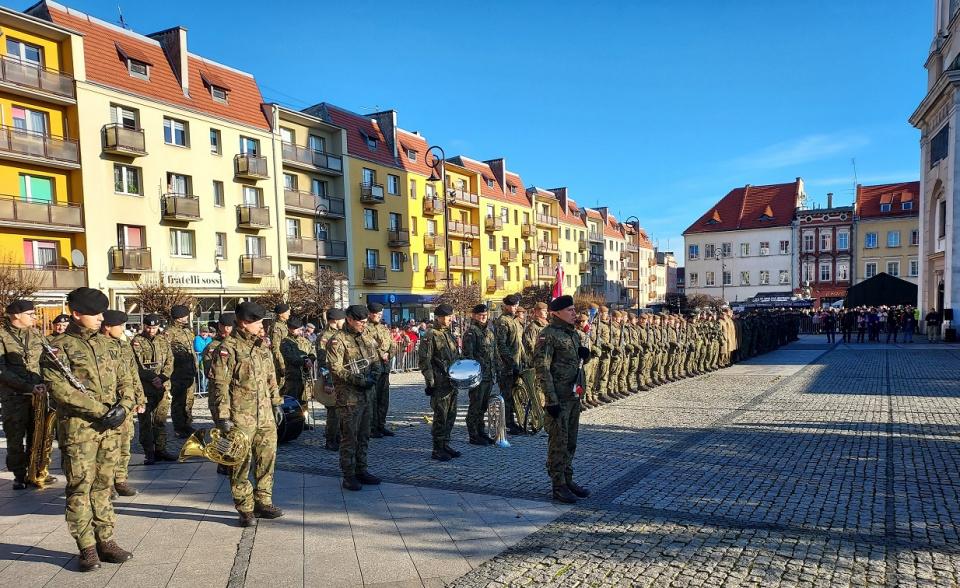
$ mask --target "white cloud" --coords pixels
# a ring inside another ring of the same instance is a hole
[[[842,133],[812,135],[800,138],[796,140],[780,142],[762,149],[754,153],[742,156],[731,160],[728,165],[746,169],[759,169],[780,168],[823,159],[854,148],[865,146],[869,141],[861,135]]]

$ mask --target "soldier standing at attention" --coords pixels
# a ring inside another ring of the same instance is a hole
[[[377,485],[382,480],[368,471],[367,455],[372,419],[372,397],[379,378],[382,362],[377,362],[378,352],[376,343],[365,332],[368,327],[369,310],[364,305],[351,305],[346,311],[346,324],[343,329],[334,332],[328,341],[326,358],[333,380],[339,420],[339,430],[342,437],[339,447],[339,461],[343,476],[342,488],[356,492],[362,489],[362,484]]]
[[[115,479],[111,499],[117,495],[129,497],[138,495],[138,489],[128,483],[128,468],[131,455],[130,449],[134,431],[133,415],[144,413],[146,405],[146,399],[140,380],[131,346],[123,340],[125,324],[129,318],[125,312],[114,310],[106,310],[103,314],[103,320],[99,333],[110,340],[117,349],[120,359],[118,366],[119,389],[122,395],[133,397],[135,407],[129,412],[120,428],[120,447],[115,470]]]
[[[144,317],[143,331],[132,340],[132,347],[137,360],[140,380],[147,399],[147,410],[139,415],[140,427],[140,441],[143,447],[145,456],[144,465],[153,465],[156,460],[167,461],[176,461],[177,457],[165,451],[167,438],[166,429],[166,421],[170,408],[169,382],[174,368],[174,361],[172,351],[165,337],[157,336],[161,319],[158,314],[150,314]]]
[[[484,415],[488,408],[497,366],[495,341],[493,333],[488,324],[488,308],[483,304],[473,307],[471,323],[463,338],[463,357],[477,361],[481,367],[481,385],[469,390],[469,403],[466,420],[470,444],[479,445],[491,445],[496,442],[490,437],[485,428]]]
[[[522,340],[523,324],[517,315],[520,301],[520,297],[514,293],[503,298],[503,313],[497,320],[494,328],[499,364],[499,383],[500,393],[504,400],[506,416],[506,424],[507,432],[514,436],[523,432],[516,424],[515,415],[515,400],[513,390],[520,373],[520,365],[522,354]]]
[[[228,337],[234,328],[235,322],[235,317],[234,313],[221,313],[217,323],[217,333],[214,337],[207,345],[202,354],[202,364],[205,377],[209,383],[210,375],[210,369],[213,359],[214,354],[218,351],[220,343]],[[222,464],[218,464],[217,469],[217,473],[223,475],[229,475],[230,471],[229,466]],[[213,415],[215,408],[212,402],[212,396],[208,395],[208,407]]]
[[[347,315],[343,310],[335,308],[327,311],[327,327],[317,339],[316,352],[320,367],[330,370],[327,354],[327,346],[329,341],[336,333],[342,329]],[[337,408],[333,406],[326,406],[326,420],[324,432],[326,449],[332,451],[339,451],[340,445],[340,435]],[[329,380],[324,382],[324,385],[332,387],[333,383],[332,377],[328,376]]]
[[[368,335],[376,342],[378,350],[378,359],[382,363],[380,375],[372,399],[372,413],[371,438],[393,437],[394,433],[386,427],[386,419],[389,407],[390,363],[396,352],[392,335],[388,326],[381,323],[383,312],[383,306],[378,303],[370,303],[367,307],[369,311],[367,327]]]
[[[59,314],[52,322],[52,331],[50,335],[51,336],[62,334],[65,332],[70,322],[70,317],[65,314]]]
[[[284,302],[276,305],[274,309],[275,319],[271,327],[269,341],[274,360],[276,378],[278,386],[281,391],[284,389],[285,381],[284,383],[285,367],[284,362],[280,348],[283,338],[286,337],[288,331],[286,322],[290,317],[290,306]]]
[[[541,331],[548,325],[548,304],[541,302],[537,302],[532,311],[532,320],[526,326],[524,330],[522,339],[524,348],[524,355],[527,362],[532,363],[533,352]]]
[[[285,367],[285,385],[282,394],[295,398],[302,407],[307,405],[308,397],[305,387],[305,378],[304,369],[309,373],[312,369],[316,356],[310,343],[301,333],[303,322],[299,317],[291,317],[287,322],[288,333],[280,343],[280,348]]]
[[[29,453],[34,425],[32,399],[34,395],[42,396],[48,394],[40,373],[40,360],[46,340],[35,328],[36,316],[33,302],[26,300],[15,300],[5,308],[6,323],[0,333],[0,397],[2,413],[2,424],[7,442],[6,468],[14,474],[13,490],[22,490],[27,488],[26,478],[30,459]],[[51,484],[57,481],[55,477],[49,476],[44,484]]]
[[[612,347],[611,342],[611,332],[608,306],[602,306],[599,310],[599,314],[594,322],[594,326],[597,330],[596,341],[601,353],[596,369],[594,395],[595,401],[606,404],[613,400],[607,393],[607,387],[610,368]]]
[[[173,371],[170,377],[171,407],[170,411],[176,437],[187,438],[194,432],[192,425],[192,411],[194,399],[194,388],[198,372],[198,360],[193,348],[194,335],[188,324],[190,309],[183,305],[177,305],[171,308],[170,314],[173,321],[163,333],[173,353]]]
[[[272,503],[272,494],[277,442],[277,425],[283,417],[281,406],[282,402],[275,376],[272,354],[261,337],[266,310],[254,302],[244,302],[237,306],[235,314],[235,327],[231,333],[219,346],[212,360],[210,384],[211,405],[216,409],[212,415],[224,436],[236,427],[245,434],[250,441],[251,450],[240,464],[232,468],[230,474],[230,488],[235,505],[240,515],[239,521],[240,527],[251,527],[255,522],[255,517],[273,519],[283,516],[283,511]],[[255,486],[248,479],[252,467]]]
[[[458,357],[458,345],[449,327],[453,321],[453,307],[447,304],[439,304],[434,311],[435,320],[432,328],[426,332],[422,338],[418,352],[419,367],[425,379],[425,394],[430,397],[430,403],[434,413],[432,428],[433,448],[431,459],[445,462],[462,454],[450,446],[450,437],[457,413],[457,390],[449,379],[449,369]]]
[[[135,404],[131,389],[121,390],[119,349],[112,341],[99,335],[103,314],[108,307],[108,299],[101,291],[83,287],[70,292],[66,298],[72,320],[66,332],[51,339],[55,357],[46,354],[41,363],[41,377],[48,384],[50,396],[57,405],[58,441],[66,474],[66,518],[68,529],[80,550],[79,571],[84,572],[99,569],[102,561],[122,563],[132,558],[133,554],[122,549],[114,540],[115,514],[110,499],[120,447],[120,434],[118,430]]]
[[[566,295],[557,298],[550,303],[550,310],[554,312],[551,324],[542,331],[535,349],[534,360],[545,403],[545,428],[549,435],[546,468],[552,482],[554,499],[566,503],[575,503],[578,497],[587,498],[591,493],[574,482],[572,464],[576,450],[580,415],[580,361],[589,362],[590,352],[582,343],[581,337],[575,328],[576,312],[572,296]]]

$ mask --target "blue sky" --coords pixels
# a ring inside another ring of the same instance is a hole
[[[496,1],[461,3],[384,2],[200,1],[122,2],[125,21],[137,32],[148,33],[177,25],[188,28],[190,51],[256,75],[265,99],[299,109],[324,100],[358,112],[376,108],[397,110],[401,127],[419,131],[449,154],[484,159],[500,157],[529,184],[547,188],[566,186],[578,204],[607,204],[621,218],[635,213],[660,248],[682,251],[682,231],[733,187],[790,182],[800,175],[813,202],[824,204],[826,192],[834,192],[836,204],[853,202],[854,170],[863,185],[919,179],[919,133],[906,122],[926,91],[925,61],[932,36],[933,3],[897,0],[807,0],[803,1],[727,0],[566,2]],[[116,0],[75,0],[64,4],[112,23],[118,19]]]

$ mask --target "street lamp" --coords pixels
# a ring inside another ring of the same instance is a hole
[[[315,277],[316,279],[318,300],[320,295],[321,282],[320,277],[320,247],[321,241],[319,238],[318,228],[320,225],[320,218],[328,212],[327,206],[321,203],[315,207],[314,218],[314,235],[316,255]]]
[[[634,230],[634,234],[637,242],[637,247],[639,244],[639,229],[640,223],[638,217],[634,216],[629,216],[624,222],[624,224],[633,226]],[[637,274],[638,282],[636,306],[638,315],[640,314],[639,277],[640,277],[639,260],[640,259],[639,252],[639,248],[638,246],[637,257],[638,263]]]
[[[715,253],[715,258],[721,262],[722,269],[721,276],[721,283],[722,299],[724,304],[728,304],[725,297],[725,273],[726,269],[724,258],[725,260],[725,255],[722,248],[718,248]]]
[[[441,182],[442,187],[441,192],[442,200],[444,203],[444,224],[443,224],[445,243],[445,254],[447,258],[445,264],[447,288],[451,287],[452,275],[450,268],[450,261],[451,253],[450,248],[449,225],[449,207],[453,201],[448,201],[446,192],[445,153],[441,147],[437,146],[430,146],[425,155],[425,162],[431,169],[431,175],[426,181],[432,183]],[[432,162],[429,160],[432,155]],[[433,194],[436,195],[436,189]]]

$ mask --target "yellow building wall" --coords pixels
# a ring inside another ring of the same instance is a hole
[[[51,69],[68,70],[72,68],[64,66],[64,60],[61,58],[62,54],[60,41],[45,38],[36,34],[28,32],[15,26],[11,26],[5,22],[3,26],[4,40],[13,39],[21,41],[27,44],[38,46],[42,49],[42,61],[44,66]],[[6,41],[0,45],[0,54],[7,55],[7,50]]]
[[[577,225],[561,222],[558,231],[561,263],[565,274],[563,289],[564,294],[572,294],[577,293],[583,278],[580,272],[579,264],[586,260],[586,253],[579,251],[579,242],[580,238],[586,239],[586,231],[583,225]],[[566,238],[568,230],[571,238]]]
[[[540,197],[533,197],[534,210],[531,219],[535,227],[537,239],[533,244],[535,252],[540,253],[539,258],[534,260],[542,267],[550,267],[549,275],[539,276],[539,272],[534,273],[534,269],[531,270],[533,279],[541,284],[547,283],[552,284],[555,280],[555,269],[557,258],[556,253],[549,251],[539,252],[539,245],[544,239],[544,234],[548,237],[548,241],[559,244],[559,225],[551,226],[538,224],[536,215],[545,213],[559,219],[559,203],[555,199]]]
[[[452,267],[452,282],[457,283],[480,283],[481,291],[485,291],[486,266],[490,263],[491,256],[480,243],[485,234],[480,207],[476,208],[458,203],[447,207],[448,221],[458,221],[479,227],[479,238],[466,238],[462,236],[451,234],[449,240],[451,249],[448,253],[449,256],[467,255],[473,257],[479,257],[480,267],[475,269],[468,269],[464,272],[463,268]],[[447,189],[457,189],[459,180],[463,182],[464,190],[473,194],[479,194],[480,190],[479,184],[480,176],[466,169],[455,166],[448,163],[446,167]],[[466,254],[464,247],[468,247]]]
[[[888,262],[899,261],[900,278],[917,284],[919,280],[918,276],[909,276],[909,270],[910,260],[919,260],[919,245],[911,245],[911,231],[919,230],[919,218],[915,216],[889,219],[882,219],[858,220],[856,226],[856,255],[854,259],[855,283],[859,283],[867,279],[865,267],[867,263],[877,263],[877,273],[886,272]],[[896,247],[887,247],[887,234],[891,231],[900,231],[900,245]],[[866,237],[868,233],[877,233],[877,248],[866,248]]]
[[[411,272],[411,280],[410,293],[424,295],[435,294],[446,281],[438,280],[435,285],[427,286],[427,269],[429,265],[435,270],[446,271],[446,248],[428,250],[425,245],[425,241],[428,234],[428,225],[431,220],[435,223],[434,235],[445,235],[444,214],[424,214],[424,202],[427,192],[427,178],[417,174],[410,173],[406,175],[405,196],[409,200],[408,219],[411,236],[409,272]],[[409,194],[411,181],[415,185],[413,197]],[[435,257],[435,263],[431,263],[431,256]],[[438,193],[437,198],[441,197]]]
[[[484,299],[497,303],[507,294],[520,292],[523,288],[524,274],[522,260],[522,253],[526,248],[521,232],[521,225],[523,221],[523,212],[530,212],[529,208],[493,198],[480,195],[481,235],[481,288]],[[494,206],[494,218],[502,218],[502,208],[507,210],[506,221],[502,223],[502,231],[486,231],[486,221],[488,214],[488,206]],[[490,265],[494,266],[495,278],[503,279],[503,288],[488,289],[489,269]],[[501,255],[504,250],[503,243],[505,237],[507,241],[506,251],[515,253],[515,260],[501,263]],[[494,235],[494,249],[489,248],[489,235]],[[508,268],[506,277],[503,268]]]
[[[24,252],[24,241],[33,240],[56,243],[59,258],[57,265],[70,266],[70,253],[74,247],[70,234],[36,230],[30,230],[4,227],[0,235],[0,263],[9,263],[20,265],[25,263]]]

